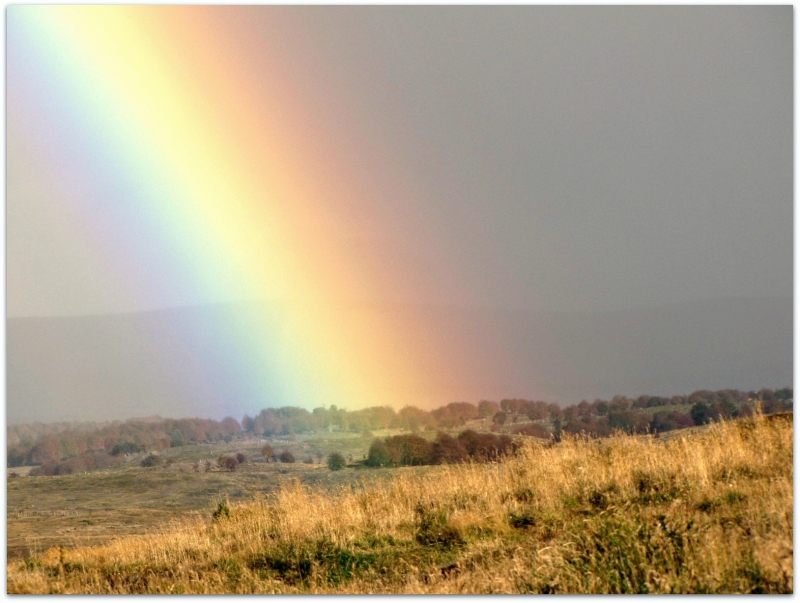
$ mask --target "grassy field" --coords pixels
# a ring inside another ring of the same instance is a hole
[[[423,471],[383,471],[384,480],[368,470],[338,472],[341,483],[304,484],[301,472],[323,472],[321,468],[297,466],[295,478],[268,492],[219,505],[216,519],[208,512],[182,515],[157,533],[119,538],[101,546],[51,549],[8,562],[9,593],[719,593],[750,592],[783,593],[793,592],[793,427],[790,415],[725,423],[679,437],[620,436],[603,440],[568,439],[552,447],[530,442],[517,456],[495,464],[428,467]],[[256,479],[243,473],[225,479]]]
[[[338,451],[357,462],[365,455],[374,437],[364,435],[334,432],[323,436],[302,436],[186,446],[164,450],[160,456],[174,464],[150,468],[142,468],[139,463],[145,455],[133,455],[123,466],[77,474],[46,477],[25,477],[30,468],[16,468],[8,470],[7,489],[7,552],[10,560],[39,554],[49,548],[62,545],[69,547],[105,543],[122,535],[144,534],[194,511],[208,515],[221,496],[233,501],[250,500],[256,493],[267,493],[290,481],[327,489],[359,483],[365,474],[376,476],[391,474],[390,470],[369,470],[352,467],[332,473],[324,463],[329,452]],[[297,463],[265,463],[260,451],[268,441],[278,455],[286,449],[296,457]],[[232,455],[243,452],[249,460],[234,472],[220,470],[215,464],[219,455]],[[205,471],[206,460],[213,465],[210,472]],[[374,436],[397,433],[377,431]],[[304,463],[310,457],[314,464]]]

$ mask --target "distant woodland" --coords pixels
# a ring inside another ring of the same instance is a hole
[[[384,429],[401,429],[409,433],[374,441],[367,465],[381,466],[488,460],[512,446],[513,437],[530,436],[558,441],[564,433],[604,437],[616,431],[631,433],[658,433],[753,414],[758,406],[766,414],[793,409],[793,392],[791,388],[745,392],[735,390],[697,391],[687,396],[662,397],[642,395],[635,399],[621,396],[563,407],[553,403],[520,399],[505,399],[498,402],[484,400],[476,404],[458,401],[428,412],[410,405],[397,411],[389,407],[375,407],[352,411],[331,406],[310,411],[296,407],[266,408],[254,417],[246,415],[239,421],[230,416],[220,421],[196,418],[176,419],[153,418],[97,423],[22,424],[7,426],[7,463],[9,467],[35,465],[32,475],[67,474],[121,464],[126,454],[155,452],[172,447],[254,437],[270,437],[331,431],[368,432]],[[442,432],[433,442],[413,435],[422,431],[455,430],[470,427],[454,438]],[[483,420],[490,433],[476,433],[475,420]]]

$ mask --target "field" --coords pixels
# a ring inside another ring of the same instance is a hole
[[[239,481],[207,483],[206,489],[193,491],[181,483],[164,485],[165,499],[174,503],[174,520],[147,534],[121,537],[97,546],[50,548],[8,562],[9,593],[725,593],[746,592],[789,593],[793,591],[793,428],[790,414],[715,424],[705,430],[664,438],[622,435],[603,440],[567,439],[551,447],[531,441],[515,456],[500,463],[428,467],[421,470],[346,470],[334,473],[320,467],[295,465],[292,474],[280,474],[278,464],[213,479]],[[258,480],[282,485],[249,495]],[[205,498],[201,513],[190,513],[191,500]],[[9,481],[9,510],[16,495],[11,485],[39,479]],[[130,480],[168,470],[157,469],[131,473]],[[230,500],[212,499],[231,486]],[[48,479],[81,480],[90,475]],[[208,502],[216,502],[214,517]]]
[[[29,467],[8,469],[7,491],[7,552],[9,559],[18,559],[41,553],[50,547],[101,544],[123,535],[147,533],[195,511],[209,515],[221,497],[232,501],[249,500],[257,493],[267,493],[290,481],[327,489],[360,482],[365,475],[372,477],[390,475],[394,470],[353,468],[332,473],[324,463],[329,452],[338,451],[348,458],[359,460],[366,454],[373,437],[394,434],[397,430],[382,430],[369,436],[336,432],[315,437],[267,438],[172,448],[162,452],[161,457],[174,463],[158,467],[146,468],[139,466],[144,454],[134,455],[121,467],[68,475],[28,478]],[[279,455],[284,449],[289,451],[298,459],[294,464],[266,463],[261,455],[261,447],[268,442]],[[219,469],[215,460],[221,455],[232,455],[243,452],[249,460],[232,472]],[[428,468],[422,467],[400,471],[425,472]],[[205,462],[211,463],[211,471],[205,471]]]

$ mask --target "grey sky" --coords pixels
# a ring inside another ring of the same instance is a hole
[[[792,294],[792,7],[285,7],[253,8],[229,17],[249,24],[247,43],[258,56],[260,31],[282,44],[285,69],[294,87],[308,103],[309,119],[320,123],[350,169],[396,224],[396,241],[383,242],[387,271],[395,254],[417,257],[425,302],[545,309],[614,309],[720,297]],[[8,176],[8,310],[10,315],[80,314],[142,309],[217,300],[187,299],[141,299],[132,306],[130,292],[113,293],[103,275],[86,270],[82,235],[45,231],[60,193],[39,188],[12,116],[9,121]]]
[[[792,184],[793,7],[270,7],[217,7],[222,26],[242,31],[237,40],[253,74],[283,73],[280,83],[262,77],[263,86],[300,115],[317,159],[333,152],[344,173],[314,174],[340,192],[353,185],[353,201],[329,227],[356,258],[386,280],[378,286],[383,297],[373,309],[389,323],[406,324],[411,345],[428,348],[425,337],[441,334],[443,353],[434,357],[428,373],[442,377],[429,395],[435,406],[459,399],[521,397],[572,402],[597,396],[688,393],[696,389],[784,387],[792,380],[793,209]],[[109,255],[110,226],[101,222],[78,228],[86,194],[97,203],[115,203],[113,183],[94,182],[88,194],[71,180],[69,163],[48,164],[32,143],[9,67],[7,158],[7,308],[9,320],[8,416],[14,420],[96,417],[121,418],[139,414],[243,413],[297,401],[271,398],[260,381],[242,382],[215,344],[188,349],[169,333],[205,333],[246,312],[236,305],[202,306],[238,298],[191,297],[187,289],[148,287],[147,264],[125,266],[119,248]],[[186,309],[113,317],[37,318],[141,311],[197,305]],[[452,383],[437,364],[468,367],[469,380]],[[278,307],[254,305],[247,313]],[[388,238],[378,222],[392,224]]]

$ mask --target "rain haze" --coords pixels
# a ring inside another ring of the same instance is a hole
[[[186,267],[195,265],[147,229],[157,221],[137,214],[139,189],[124,182],[82,128],[50,106],[47,77],[28,77],[32,63],[13,12],[9,15],[7,151],[7,420],[123,419],[134,416],[241,416],[267,406],[337,404],[351,409],[385,403],[434,407],[458,400],[539,399],[567,404],[597,397],[688,394],[695,390],[780,388],[793,385],[792,7],[269,7],[208,8],[211,19],[242,61],[251,97],[270,105],[269,117],[287,138],[286,164],[299,165],[323,196],[307,207],[292,203],[294,224],[313,223],[314,234],[370,285],[325,288],[346,319],[391,326],[417,364],[405,398],[348,400],[293,396],[277,368],[237,366],[236,341],[220,346],[215,335],[270,316],[270,324],[293,325],[291,288],[255,296],[247,278],[198,286]]]

